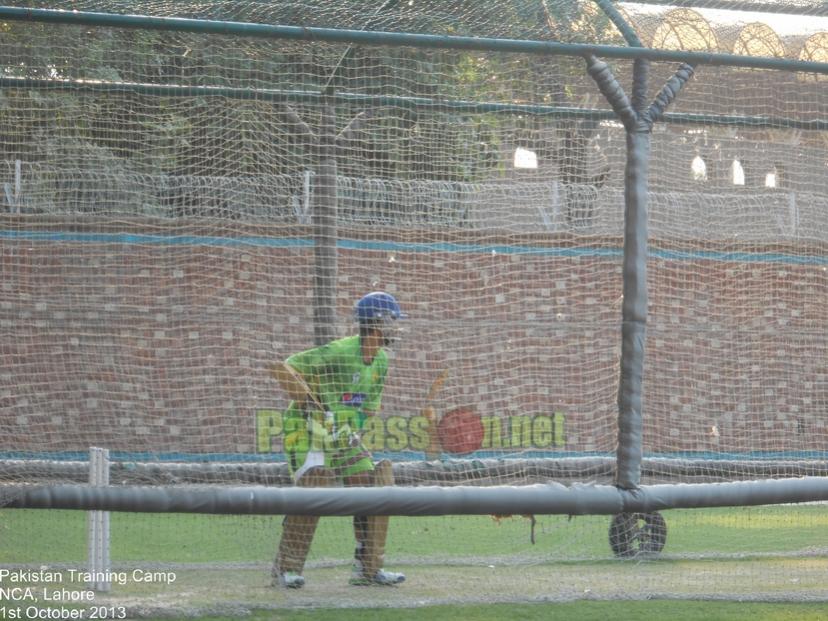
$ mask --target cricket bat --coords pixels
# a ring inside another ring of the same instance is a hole
[[[428,432],[429,442],[425,452],[426,459],[430,461],[440,459],[442,453],[442,449],[438,432],[438,418],[432,403],[437,394],[441,389],[449,373],[449,369],[444,369],[435,379],[432,383],[426,397],[424,406],[421,415],[428,420]]]
[[[277,362],[272,365],[270,369],[272,375],[279,383],[282,388],[287,394],[291,400],[299,402],[306,402],[308,401],[320,411],[324,413],[325,409],[315,394],[310,388],[307,383],[297,371],[284,362]]]

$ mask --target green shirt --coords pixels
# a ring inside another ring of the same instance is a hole
[[[285,361],[302,376],[327,410],[333,412],[337,430],[346,424],[353,430],[359,431],[364,424],[365,414],[379,412],[388,365],[387,353],[380,348],[369,365],[363,362],[359,336],[355,335],[330,342],[323,346],[301,352],[291,356]],[[302,411],[292,402],[287,411],[287,416],[302,416]]]

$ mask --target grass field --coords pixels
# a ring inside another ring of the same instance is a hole
[[[416,562],[482,558],[559,559],[600,560],[611,556],[607,534],[608,516],[538,516],[535,546],[530,541],[530,523],[519,516],[496,521],[488,516],[452,516],[448,517],[392,518],[387,558]],[[268,562],[279,535],[281,517],[177,514],[111,513],[112,553],[113,560],[181,563]],[[746,555],[791,553],[808,549],[828,552],[828,505],[809,504],[756,507],[664,511],[669,531],[664,555]],[[0,563],[76,562],[86,557],[86,513],[78,511],[0,510]],[[352,552],[350,518],[322,518],[314,540],[313,557],[322,560],[349,559]]]
[[[521,605],[507,604],[455,606],[432,606],[415,609],[382,610],[378,609],[316,609],[308,611],[256,611],[247,618],[251,621],[417,621],[425,619],[433,621],[643,621],[823,621],[828,618],[828,606],[819,603],[803,604],[766,604],[729,602],[663,601],[634,601],[604,602],[586,601]],[[233,617],[204,617],[202,621],[222,621]]]
[[[128,572],[136,568],[165,568],[175,575],[175,585],[131,581],[114,585],[111,594],[96,594],[96,603],[119,606],[141,616],[225,614],[229,619],[252,613],[270,619],[305,619],[302,610],[311,606],[314,619],[411,619],[427,608],[431,619],[495,619],[516,619],[651,619],[828,619],[828,518],[828,506],[810,505],[667,511],[668,539],[662,555],[654,560],[620,560],[612,557],[607,540],[608,516],[539,516],[532,545],[528,520],[518,517],[496,521],[487,516],[393,518],[387,556],[389,568],[405,571],[409,580],[397,589],[359,589],[346,585],[353,542],[348,518],[322,518],[306,573],[308,584],[304,590],[288,592],[269,586],[269,567],[280,530],[279,517],[133,514],[112,513],[112,567]],[[86,555],[86,513],[72,511],[0,510],[0,566],[83,568]]]

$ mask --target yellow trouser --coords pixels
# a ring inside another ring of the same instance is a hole
[[[287,572],[302,574],[304,566],[320,516],[289,515],[284,518],[282,534],[272,572],[274,577]],[[367,577],[371,577],[382,568],[389,521],[389,516],[354,516],[354,531],[356,542],[355,560],[362,573]],[[303,487],[334,487],[337,483],[337,478],[329,468],[316,467],[307,471],[296,484]],[[362,473],[356,484],[378,486],[393,485],[393,473],[390,461],[382,460],[376,466],[375,471]]]

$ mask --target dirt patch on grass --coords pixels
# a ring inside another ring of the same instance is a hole
[[[394,566],[389,568],[407,574],[406,583],[395,587],[356,587],[348,584],[349,566],[313,567],[305,572],[306,586],[298,591],[271,587],[268,568],[176,569],[173,584],[138,584],[114,585],[110,594],[96,594],[96,604],[125,607],[131,616],[155,616],[225,614],[236,616],[252,609],[364,607],[389,607],[398,608],[442,604],[658,598],[728,599],[746,601],[828,601],[828,587],[824,578],[828,573],[828,559],[820,557],[801,559],[755,559],[697,560],[673,559],[582,562],[524,565],[442,565]]]

